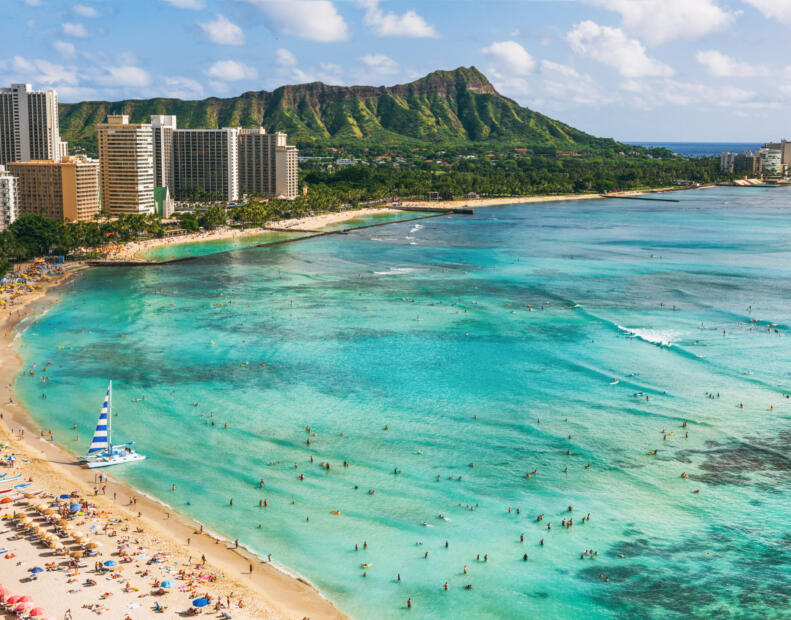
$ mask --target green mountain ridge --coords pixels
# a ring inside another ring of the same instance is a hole
[[[461,67],[451,71],[435,71],[413,82],[391,86],[331,86],[320,82],[282,86],[273,91],[253,91],[231,98],[210,98],[192,101],[162,98],[113,102],[97,101],[59,104],[61,137],[92,152],[96,147],[96,124],[105,121],[107,114],[129,114],[131,122],[147,122],[151,114],[176,114],[180,128],[252,127],[263,126],[269,131],[283,131],[289,134],[289,142],[303,148],[313,145],[353,146],[368,143],[390,146],[441,144],[503,143],[526,146],[539,146],[570,150],[611,148],[617,145],[613,140],[595,137],[522,106],[498,93],[484,75],[474,67]]]

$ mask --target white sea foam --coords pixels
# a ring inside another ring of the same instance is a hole
[[[673,346],[673,339],[675,339],[676,334],[671,333],[649,328],[629,328],[618,325],[618,329],[630,337],[634,337],[649,343],[657,345],[661,347],[669,347]]]
[[[386,271],[375,271],[373,275],[401,275],[420,272],[425,270],[408,267],[393,267]]]

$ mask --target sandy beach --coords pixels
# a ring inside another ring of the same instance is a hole
[[[13,397],[11,386],[23,363],[13,348],[19,322],[42,311],[48,304],[57,303],[59,291],[85,267],[68,264],[64,274],[41,284],[36,290],[16,298],[11,310],[2,310],[0,340],[0,439],[4,442],[0,482],[0,490],[11,489],[3,496],[14,500],[0,505],[0,549],[1,583],[10,595],[29,596],[35,608],[41,608],[50,616],[61,619],[69,609],[73,619],[103,615],[111,618],[150,619],[156,602],[167,607],[163,617],[177,617],[191,608],[193,599],[208,593],[212,600],[201,615],[240,618],[341,618],[346,617],[306,581],[289,574],[276,565],[277,558],[258,558],[229,541],[215,539],[198,524],[185,520],[162,504],[115,480],[111,469],[99,470],[104,478],[99,483],[97,471],[80,468],[73,457],[33,423],[27,412]],[[87,537],[81,545],[69,535],[58,539],[65,548],[55,554],[51,548],[31,540],[10,516],[23,514],[32,519],[32,526],[44,528],[47,535],[57,536],[52,520],[35,509],[58,511],[53,499],[65,494],[71,495],[69,502],[83,505],[77,516],[70,519],[70,528]],[[80,558],[81,566],[69,569],[67,553],[95,543],[96,556]],[[105,572],[95,571],[96,563],[115,562],[119,565]],[[151,594],[161,589],[157,584],[166,580],[174,582],[162,595]],[[44,569],[30,581],[32,568]]]
[[[266,228],[289,229],[295,232],[306,231],[313,231],[329,225],[360,217],[387,213],[393,210],[385,207],[376,207],[318,214],[313,216],[268,222],[261,227],[240,229],[227,227],[223,227],[210,231],[193,233],[176,237],[159,239],[155,238],[132,242],[120,246],[108,256],[112,259],[129,260],[144,259],[143,253],[157,247],[197,242],[239,238],[258,235],[266,232]]]

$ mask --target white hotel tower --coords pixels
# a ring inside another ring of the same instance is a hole
[[[34,160],[43,160],[60,161],[63,156],[67,155],[66,143],[60,141],[58,114],[58,102],[57,93],[53,90],[33,90],[31,84],[12,84],[10,88],[0,88],[0,165],[12,162],[22,162]]]

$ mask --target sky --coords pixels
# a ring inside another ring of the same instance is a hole
[[[0,0],[0,85],[22,82],[57,90],[61,101],[163,97],[199,99],[211,96],[228,97],[252,90],[272,90],[282,85],[316,81],[341,85],[390,85],[412,81],[432,71],[474,65],[486,75],[498,91],[521,104],[595,135],[633,141],[765,141],[791,137],[791,54],[791,0],[89,0]]]

